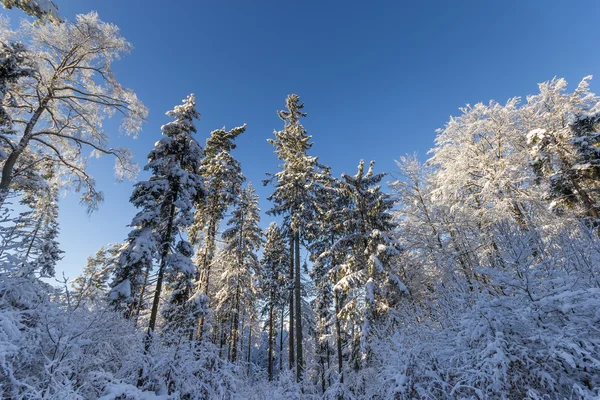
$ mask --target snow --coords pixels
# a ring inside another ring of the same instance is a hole
[[[143,391],[133,385],[124,383],[114,383],[107,386],[102,396],[97,399],[100,400],[118,400],[122,399],[149,400],[167,400],[171,398],[169,395],[157,395],[151,392]]]

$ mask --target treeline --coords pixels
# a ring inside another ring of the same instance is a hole
[[[87,154],[114,156],[119,176],[132,176],[137,170],[127,149],[110,149],[102,121],[111,115],[121,115],[125,131],[136,134],[148,112],[132,92],[116,82],[110,64],[131,47],[113,26],[92,13],[64,23],[24,24],[19,36],[29,38],[26,43],[16,41],[17,34],[2,26],[0,63],[2,179],[0,185],[2,212],[0,259],[0,393],[6,398],[92,398],[115,399],[191,398],[268,398],[383,399],[592,398],[600,394],[600,244],[598,233],[600,206],[600,99],[589,90],[589,76],[571,93],[562,78],[539,84],[539,93],[526,98],[465,107],[439,131],[429,159],[423,164],[414,156],[401,157],[391,178],[360,160],[356,173],[334,177],[328,167],[310,154],[312,137],[303,129],[304,106],[297,95],[289,95],[279,116],[284,126],[269,139],[280,164],[262,183],[271,188],[269,216],[278,217],[263,231],[257,195],[234,156],[235,140],[247,127],[214,130],[203,141],[195,126],[200,117],[192,94],[171,110],[144,167],[150,177],[135,184],[130,200],[137,209],[128,237],[91,255],[80,277],[55,289],[40,278],[53,277],[62,253],[58,241],[58,194],[64,190],[83,191],[82,201],[93,210],[103,198],[86,169]]]

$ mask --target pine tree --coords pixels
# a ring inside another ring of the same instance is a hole
[[[52,0],[0,0],[4,8],[9,9],[16,7],[22,10],[29,15],[33,16],[41,21],[49,21],[56,24],[61,23],[62,20],[59,14],[57,5]]]
[[[259,225],[260,221],[260,210],[258,206],[258,197],[250,183],[247,188],[242,190],[238,201],[227,224],[230,227],[223,232],[222,237],[225,243],[224,248],[226,262],[224,271],[221,277],[222,286],[216,297],[220,309],[229,311],[231,316],[229,320],[230,326],[230,360],[236,363],[239,351],[238,344],[244,325],[240,326],[240,313],[249,314],[256,304],[256,277],[260,270],[260,264],[256,252],[260,249],[262,242],[262,231]]]
[[[59,248],[58,237],[59,233],[58,214],[58,186],[55,184],[51,184],[49,191],[39,198],[35,205],[37,222],[24,256],[24,261],[30,264],[32,269],[39,272],[40,276],[47,277],[53,277],[55,274],[55,267],[57,262],[62,259],[62,253],[65,253]]]
[[[286,239],[282,231],[274,221],[269,226],[266,232],[266,240],[263,252],[263,257],[261,261],[262,269],[261,289],[264,303],[263,314],[267,313],[268,337],[267,364],[267,372],[268,380],[272,380],[274,373],[273,365],[277,315],[277,310],[283,309],[287,300],[289,283],[287,280],[287,272],[290,257],[289,250],[286,245]]]
[[[400,293],[409,293],[401,278],[399,264],[400,249],[393,232],[394,227],[392,214],[393,202],[389,195],[382,192],[379,185],[385,174],[373,174],[374,161],[370,165],[368,171],[364,172],[364,162],[360,161],[357,175],[351,176],[343,173],[341,184],[341,193],[350,201],[350,206],[344,210],[344,235],[334,244],[333,248],[342,250],[345,258],[340,267],[341,277],[335,285],[334,290],[347,293],[348,302],[342,306],[356,318],[354,328],[356,335],[360,334],[360,353],[354,336],[352,357],[355,367],[360,367],[363,359],[369,365],[372,356],[371,343],[373,339],[374,326],[384,318],[392,297]]]
[[[28,208],[10,221],[14,226],[7,231],[8,236],[4,238],[9,241],[3,244],[3,252],[11,253],[9,263],[21,276],[32,276],[37,273],[40,277],[54,277],[56,264],[62,257],[63,251],[59,249],[58,236],[59,232],[58,217],[58,186],[54,180],[52,172],[45,172],[42,177],[46,182],[43,186],[45,190],[29,190],[24,191],[19,202],[23,206]]]
[[[283,215],[285,224],[290,236],[291,259],[289,276],[294,286],[293,294],[290,295],[289,359],[291,368],[295,358],[296,379],[301,381],[304,367],[301,308],[302,301],[301,290],[300,247],[304,227],[314,213],[314,193],[319,184],[320,168],[316,157],[309,156],[307,152],[313,145],[308,142],[311,138],[300,123],[300,118],[307,116],[302,111],[304,104],[300,103],[299,96],[292,94],[287,97],[286,102],[287,110],[278,112],[280,119],[284,121],[284,130],[274,132],[276,139],[268,139],[269,143],[274,146],[278,159],[282,161],[281,170],[270,177],[264,183],[272,183],[275,187],[273,194],[267,198],[275,204],[267,213],[274,215]]]
[[[323,185],[317,193],[317,217],[308,223],[307,230],[310,234],[310,244],[309,248],[312,267],[310,274],[315,286],[315,298],[313,302],[317,323],[315,329],[317,344],[316,354],[319,358],[321,387],[323,393],[331,382],[329,374],[330,366],[330,355],[336,353],[339,378],[342,382],[343,357],[342,352],[343,342],[340,321],[337,315],[340,300],[338,294],[334,292],[333,287],[337,280],[336,268],[343,257],[331,248],[344,233],[344,221],[345,215],[341,212],[349,207],[347,196],[340,196],[340,181],[331,176],[327,173],[323,175]],[[336,351],[332,345],[332,340],[335,336]]]
[[[191,259],[193,252],[193,248],[190,243],[184,240],[180,240],[177,244],[173,252],[167,256],[165,278],[170,296],[163,310],[163,314],[165,325],[162,332],[168,333],[172,338],[180,339],[185,338],[192,339],[198,319],[205,314],[208,302],[208,298],[199,291],[194,292],[194,278],[196,271],[195,266]]]
[[[148,275],[154,260],[158,263],[157,279],[151,310],[148,329],[149,338],[154,332],[162,290],[163,281],[166,275],[169,284],[182,280],[187,281],[194,272],[191,262],[180,262],[189,258],[189,245],[181,238],[175,246],[176,234],[189,227],[193,220],[193,203],[201,201],[204,195],[202,180],[198,173],[198,168],[203,153],[202,148],[192,136],[196,131],[193,120],[200,117],[195,108],[195,95],[189,95],[183,104],[166,113],[175,120],[162,126],[163,135],[149,154],[146,169],[152,172],[151,179],[137,183],[130,201],[141,210],[134,218],[131,224],[134,228],[121,255],[112,285],[111,298],[115,303],[124,302],[129,305],[127,313],[131,317],[141,289],[144,275]]]
[[[2,41],[0,44],[0,99],[2,99],[2,104],[0,104],[0,126],[2,130],[8,134],[14,133],[12,130],[12,122],[11,118],[5,109],[4,104],[14,104],[15,100],[11,96],[10,86],[16,84],[22,78],[30,76],[34,73],[35,69],[33,67],[30,56],[23,44],[14,42],[8,43]],[[4,153],[2,158],[7,157]],[[4,142],[2,146],[7,145]]]
[[[245,125],[227,131],[223,128],[213,131],[207,140],[204,152],[204,157],[201,162],[199,172],[203,176],[206,192],[206,200],[198,204],[194,218],[194,222],[189,231],[192,244],[199,244],[201,234],[204,238],[204,242],[198,248],[196,259],[201,275],[197,277],[199,288],[208,294],[210,279],[211,265],[214,255],[217,230],[228,208],[235,202],[239,195],[241,187],[245,179],[241,171],[241,165],[231,154],[232,150],[237,148],[233,140],[245,131]]]
[[[82,274],[73,280],[72,286],[74,299],[77,304],[83,304],[94,305],[107,296],[110,289],[108,284],[111,277],[119,260],[123,243],[116,243],[106,246],[102,246],[94,255],[87,258],[87,263],[83,270]]]

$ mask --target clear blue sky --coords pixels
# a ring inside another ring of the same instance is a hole
[[[266,140],[283,125],[276,115],[288,93],[298,93],[305,102],[308,116],[303,123],[315,142],[312,153],[332,167],[335,174],[354,172],[359,159],[376,160],[378,171],[394,171],[394,160],[403,154],[417,152],[423,160],[433,144],[435,133],[462,105],[493,99],[502,102],[513,96],[523,96],[536,92],[536,84],[556,76],[565,77],[573,88],[583,76],[599,72],[600,2],[596,1],[316,1],[228,1],[56,0],[63,16],[71,20],[75,14],[96,10],[102,19],[120,26],[123,35],[135,46],[132,53],[115,64],[116,75],[124,85],[132,88],[150,109],[150,116],[138,140],[116,139],[117,143],[131,147],[140,165],[160,135],[160,125],[168,121],[164,114],[191,92],[196,94],[201,119],[197,124],[201,144],[212,129],[248,124],[235,152],[248,179],[258,188],[263,211],[270,207],[265,198],[272,190],[259,184],[266,172],[277,170],[277,160]],[[106,243],[125,240],[135,210],[128,202],[133,183],[116,184],[110,172],[112,160],[92,162],[90,167],[107,198],[101,209],[89,218],[78,204],[76,195],[68,195],[61,203],[61,244],[67,255],[57,268],[73,278],[81,271],[87,256]],[[17,11],[4,12],[16,20],[23,14]],[[592,82],[592,89],[598,90],[600,83]]]

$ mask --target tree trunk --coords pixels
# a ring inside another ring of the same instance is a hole
[[[336,291],[334,296],[335,300],[335,307],[336,317],[335,321],[337,349],[338,367],[338,372],[340,376],[340,383],[343,383],[343,375],[342,371],[343,365],[342,350],[341,331],[341,327],[339,319],[340,308],[339,301],[339,296]]]
[[[325,364],[323,354],[323,345],[321,342],[320,347],[320,354],[321,374],[321,387],[322,393],[325,393],[326,388],[325,379]]]
[[[148,332],[148,339],[152,337],[151,336],[155,328],[162,286],[164,275],[164,271],[166,264],[166,260],[169,252],[175,212],[175,204],[178,194],[178,190],[176,190],[173,197],[173,200],[170,206],[170,210],[169,219],[167,224],[167,228],[162,246],[163,247],[161,255],[160,267],[159,267],[156,286],[149,323]],[[145,349],[148,350],[150,342],[151,341],[147,340]]]
[[[231,360],[232,343],[232,336],[234,327],[233,322],[234,318],[233,314],[233,310],[231,313],[232,314],[230,319],[229,322],[230,327],[229,328],[228,344],[228,348],[227,359],[230,360]]]
[[[303,351],[302,346],[303,342],[302,331],[302,320],[301,303],[302,299],[301,294],[301,285],[300,262],[300,248],[299,233],[296,229],[295,236],[295,258],[295,304],[296,326],[296,379],[298,382],[302,379],[303,367],[304,369],[303,360]]]
[[[285,308],[286,307],[282,306],[281,311],[281,321],[280,330],[279,351],[279,373],[283,372],[282,371],[283,361],[283,340],[284,320],[284,312]]]
[[[248,345],[247,350],[248,348],[247,357],[247,376],[249,377],[250,376],[251,368],[250,369],[251,365],[250,366],[251,360],[251,352],[252,346],[251,348],[252,330],[252,318],[250,318],[250,321],[248,325],[249,330],[248,339]]]
[[[326,377],[327,375],[327,385],[330,386],[331,386],[331,380],[330,367],[331,369],[330,362],[330,355],[331,351],[330,349],[329,342],[327,342],[326,345],[326,358],[327,372]],[[327,329],[326,333],[328,337],[329,335],[329,329]]]
[[[151,267],[152,267],[150,263],[146,268],[146,270],[144,276],[144,282],[141,289],[139,299],[137,306],[135,317],[135,323],[137,326],[138,319],[142,309],[146,286],[148,285],[148,281],[150,274]],[[132,316],[130,315],[127,317],[129,318]]]
[[[232,326],[231,341],[232,348],[231,355],[231,362],[235,364],[237,357],[238,336],[239,314],[239,285],[238,283],[236,290],[235,300],[236,304],[235,306]]]
[[[17,146],[9,155],[6,160],[2,169],[2,176],[0,180],[0,207],[2,207],[9,193],[13,177],[13,170],[16,163],[22,153],[28,145],[31,138],[32,131],[39,119],[45,110],[48,98],[45,98],[41,101],[39,106],[33,114],[26,126],[22,137]]]
[[[223,329],[223,323],[221,324],[220,333],[220,338],[219,351],[219,355],[222,359],[223,357],[223,349],[224,345],[226,342],[226,331],[227,330]]]
[[[288,360],[289,362],[289,370],[293,369],[295,365],[294,350],[294,292],[292,286],[294,282],[294,239],[292,235],[290,238],[290,256],[289,286],[289,330],[288,334],[289,348],[288,347],[289,355]]]
[[[28,246],[26,253],[24,257],[23,267],[24,267],[26,263],[34,244],[36,238],[40,228],[42,224],[42,218],[40,218],[32,235],[31,240]]]
[[[204,275],[204,283],[203,281],[205,295],[208,295],[209,286],[210,282],[210,274],[212,261],[214,253],[214,249],[216,237],[216,222],[213,217],[210,219],[207,235],[207,247],[203,259],[202,272]]]
[[[273,302],[274,300],[272,296],[271,303],[269,309],[269,320],[268,343],[268,364],[267,366],[268,380],[272,382],[273,374],[273,334],[273,325],[274,311],[273,313],[274,306]]]

